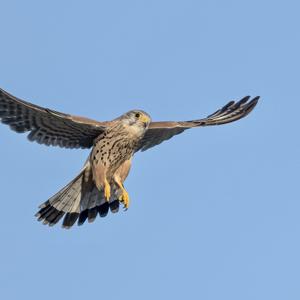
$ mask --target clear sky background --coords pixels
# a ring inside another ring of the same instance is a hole
[[[229,125],[191,130],[153,149],[136,155],[126,186],[131,196],[130,210],[67,231],[58,226],[50,228],[38,223],[34,217],[38,205],[46,200],[79,172],[89,152],[85,150],[69,150],[43,146],[28,142],[25,135],[17,134],[0,125],[1,144],[0,299],[17,299],[180,299],[231,300],[300,299],[300,279],[299,112],[300,36],[299,1],[173,1],[120,1],[28,1],[1,0],[0,86],[20,98],[60,111],[102,120],[112,119],[133,108],[145,109],[155,120],[184,120],[207,116],[230,100],[239,99],[246,95],[261,96],[261,102],[247,118]]]

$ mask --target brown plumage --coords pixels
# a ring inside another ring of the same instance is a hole
[[[42,144],[70,148],[93,148],[81,172],[65,187],[47,201],[41,205],[36,217],[45,224],[54,225],[63,218],[63,228],[70,228],[78,219],[78,225],[83,224],[86,220],[90,222],[94,221],[97,215],[101,217],[106,216],[109,210],[114,213],[118,211],[121,202],[127,210],[129,204],[129,197],[123,185],[130,169],[132,157],[136,151],[144,151],[190,128],[203,126],[220,125],[235,121],[244,117],[252,111],[258,101],[259,97],[255,97],[251,101],[249,95],[237,102],[231,101],[222,108],[205,118],[191,121],[179,121],[151,122],[150,116],[143,111],[139,110],[130,111],[114,120],[106,122],[100,122],[85,118],[65,114],[35,105],[19,99],[0,89],[0,118],[1,122],[8,125],[13,130],[20,133],[29,132],[28,139]]]

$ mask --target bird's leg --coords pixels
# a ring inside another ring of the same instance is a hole
[[[127,210],[129,206],[130,201],[129,196],[129,195],[125,189],[121,181],[118,177],[115,177],[114,180],[119,187],[122,191],[122,193],[120,197],[119,196],[119,201],[123,202],[125,210]]]
[[[109,202],[111,195],[111,190],[110,185],[105,177],[104,184],[104,195],[107,201]]]

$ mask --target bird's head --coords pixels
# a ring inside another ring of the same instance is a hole
[[[147,130],[149,125],[151,121],[151,117],[145,112],[141,110],[131,110],[120,117],[120,119],[125,126],[129,126],[129,128],[133,129],[139,134],[143,134]]]

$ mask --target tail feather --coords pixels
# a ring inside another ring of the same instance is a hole
[[[79,213],[66,213],[66,214],[63,221],[62,227],[66,229],[68,229],[72,227],[77,220],[79,216]]]
[[[81,200],[80,192],[78,192],[76,197],[72,204],[71,204],[69,209],[64,218],[63,222],[62,227],[67,229],[72,227],[77,220],[79,216],[80,198]]]
[[[79,175],[57,193],[48,200],[39,206],[40,210],[36,214],[37,219],[47,225],[53,226],[59,222],[64,217],[62,224],[62,227],[67,229],[72,227],[78,219],[78,225],[82,225],[87,219],[90,224],[96,219],[98,213],[100,217],[105,217],[110,209],[112,213],[116,213],[119,209],[119,202],[118,198],[120,191],[115,187],[113,187],[113,196],[109,202],[106,201],[102,191],[98,191],[90,175],[87,181],[85,175],[85,168]]]
[[[88,212],[88,222],[91,223],[96,219],[98,212],[97,206],[94,207],[89,209]]]
[[[65,213],[69,212],[71,207],[73,206],[75,201],[77,197],[74,199],[74,191],[80,189],[80,185],[82,178],[83,173],[81,172],[79,175],[57,193],[44,203],[40,205],[40,209],[36,215],[35,215],[38,219],[38,221],[42,221],[44,225],[48,224],[51,226],[55,225],[63,217]]]
[[[104,204],[98,207],[98,210],[100,217],[104,217],[108,214],[109,208],[109,203],[104,203]]]
[[[113,201],[109,203],[110,205],[110,209],[112,213],[117,213],[119,211],[120,201],[118,200],[114,200],[116,201]]]
[[[78,223],[79,226],[83,224],[86,220],[88,217],[88,209],[87,209],[83,211],[82,211],[79,216]]]

